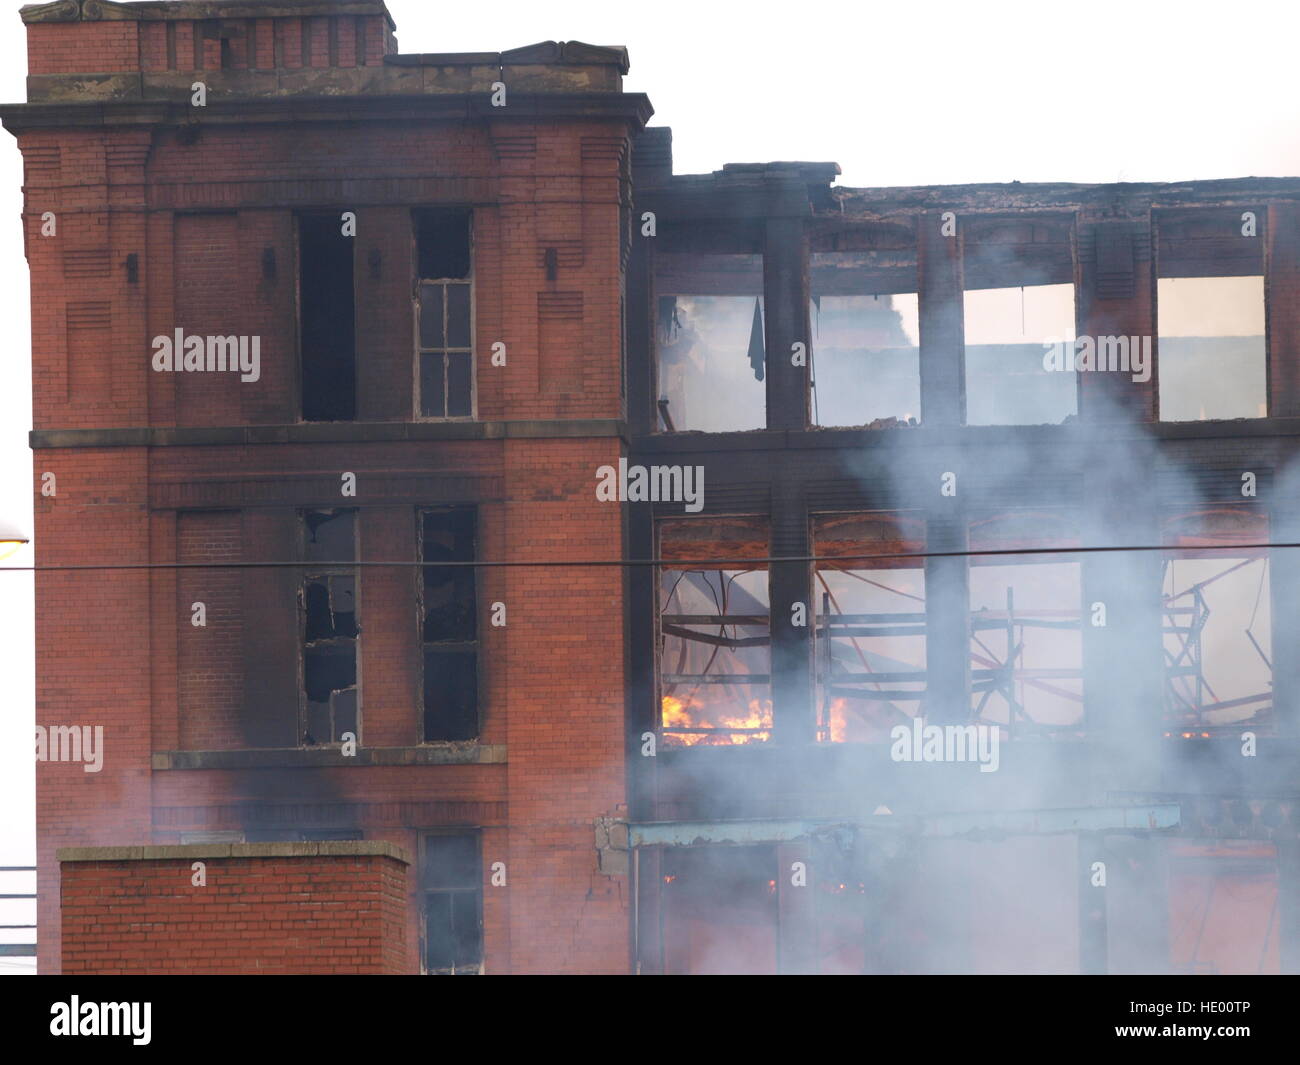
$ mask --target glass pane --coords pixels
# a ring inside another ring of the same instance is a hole
[[[331,738],[336,741],[341,740],[343,733],[352,732],[355,736],[357,725],[357,708],[358,702],[356,689],[352,688],[345,691],[337,691],[332,695],[334,727],[334,733]]]
[[[419,277],[427,279],[468,277],[470,269],[471,250],[470,241],[470,211],[462,209],[429,209],[416,212],[415,217]]]
[[[454,944],[452,924],[452,895],[444,893],[426,894],[425,905],[426,933],[426,968],[430,970],[439,970],[452,968],[455,960]]]
[[[353,510],[332,512],[328,511],[311,511],[304,514],[306,529],[304,557],[306,561],[314,561],[348,563],[356,560]]]
[[[330,725],[329,721],[330,707],[328,702],[308,702],[306,729],[304,741],[309,744],[325,743],[330,741]]]
[[[472,356],[468,353],[450,353],[446,356],[448,361],[447,388],[447,416],[469,416],[472,411]]]
[[[444,356],[440,353],[424,353],[420,355],[421,363],[420,368],[421,372],[420,389],[422,415],[432,417],[446,417],[444,389]]]
[[[420,289],[420,347],[431,348],[444,346],[443,331],[443,287],[439,285],[422,285]]]
[[[424,613],[423,638],[424,642],[458,642],[475,640],[476,630],[474,568],[427,565],[422,570],[422,606]],[[427,512],[422,517],[422,560],[427,563],[446,561],[471,561],[474,556],[474,512],[468,507]]]
[[[469,347],[471,331],[470,296],[470,286],[466,284],[447,285],[447,347]]]
[[[438,652],[427,649],[424,656],[424,740],[429,741],[452,741],[473,739],[478,731],[477,696],[477,656],[475,652]]]
[[[305,640],[309,642],[330,638],[336,635],[333,617],[330,610],[328,585],[326,578],[308,578],[303,595],[305,618]]]
[[[353,641],[340,642],[311,646],[304,649],[304,684],[309,702],[328,702],[332,692],[356,686],[356,647]]]
[[[329,577],[330,606],[332,613],[332,625],[335,635],[348,637],[357,635],[355,613],[355,578],[351,576],[343,577]]]
[[[452,905],[455,947],[455,963],[458,967],[475,966],[481,961],[482,945],[479,895],[477,891],[456,892],[452,897]]]
[[[478,836],[472,835],[426,836],[424,882],[425,889],[478,889],[480,874]]]

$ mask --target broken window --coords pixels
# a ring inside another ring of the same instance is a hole
[[[659,665],[661,732],[665,746],[728,745],[767,741],[771,737],[772,721],[768,579],[766,564],[719,566],[708,561],[768,557],[767,523],[754,519],[731,519],[663,522],[660,526],[660,556],[666,564],[660,570]]]
[[[1163,422],[1267,417],[1265,309],[1263,210],[1211,209],[1156,212],[1159,417]]]
[[[458,209],[433,209],[414,212],[416,274],[417,278],[415,309],[418,353],[418,401],[421,418],[471,418],[474,410],[473,335],[473,296],[470,211]]]
[[[656,253],[655,270],[658,424],[663,431],[695,430],[721,432],[761,429],[766,426],[766,404],[763,290],[763,260],[761,254]]]
[[[306,568],[300,592],[302,654],[302,684],[304,695],[302,743],[309,745],[341,742],[344,732],[358,733],[357,641],[359,634],[356,604],[356,510],[308,510],[302,513],[304,561],[314,564]]]
[[[966,425],[1061,424],[1077,415],[1077,376],[1072,365],[1076,324],[1072,225],[1061,220],[972,220],[963,238]],[[1058,345],[1070,340],[1068,368],[1048,369],[1043,359]]]
[[[1081,736],[1083,724],[1082,591],[1080,563],[1062,555],[972,555],[969,576],[969,597],[971,613],[971,680],[973,722],[1002,725],[1008,738]],[[1053,515],[1026,513],[979,522],[970,528],[971,551],[1078,546],[1077,535],[1071,524]]]
[[[1170,959],[1174,973],[1198,975],[1272,975],[1281,972],[1279,954],[1282,922],[1278,919],[1278,864],[1275,844],[1251,840],[1177,841],[1171,844],[1168,879]]]
[[[483,960],[482,879],[479,835],[476,831],[457,834],[429,835],[424,838],[421,878],[424,969],[426,974],[476,974],[481,971]]]
[[[770,975],[777,972],[778,872],[774,846],[691,846],[664,848],[662,862],[662,924],[664,973],[672,975],[738,974]]]
[[[879,223],[822,238],[820,242],[835,250],[814,250],[811,257],[813,385],[812,412],[815,425],[886,427],[899,424],[916,424],[920,416],[919,310],[915,234],[909,225]]]
[[[1166,525],[1166,542],[1178,546],[1163,559],[1163,595],[1167,730],[1191,739],[1236,733],[1242,724],[1272,726],[1271,606],[1267,549],[1223,550],[1224,545],[1268,543],[1268,520],[1263,515],[1238,508],[1206,511],[1172,518]]]
[[[1159,411],[1163,422],[1267,417],[1264,277],[1230,277],[1160,278],[1157,285],[1159,385]]]
[[[924,566],[922,558],[880,558],[818,562],[815,591],[817,606],[817,737],[821,742],[885,742],[895,724],[909,723],[920,711],[926,688],[926,619]],[[887,555],[925,551],[924,522],[890,514],[820,515],[813,522],[817,556]]]
[[[354,239],[343,235],[338,212],[330,214],[303,214],[298,216],[299,287],[298,292],[302,419],[306,421],[352,421],[356,415],[356,363],[353,258]]]
[[[463,563],[475,561],[475,510],[470,507],[444,507],[420,512],[421,557],[420,602],[423,654],[423,737],[426,742],[472,740],[478,735],[478,648],[475,568],[467,565],[440,565],[436,563]]]

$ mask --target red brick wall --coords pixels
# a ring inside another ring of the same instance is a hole
[[[124,20],[102,22],[58,23],[32,23],[27,28],[29,75],[40,75],[66,72],[89,73],[112,73],[139,70],[138,23]]]
[[[628,971],[626,883],[596,873],[593,819],[624,803],[622,573],[617,567],[524,568],[506,570],[504,598],[510,608],[504,669],[510,805],[509,858],[511,972],[621,973]],[[595,470],[602,464],[617,465],[617,441],[589,441],[510,441],[506,443],[507,503],[504,507],[509,558],[521,561],[617,558],[621,541],[621,506],[595,499]]]
[[[76,725],[103,728],[103,762],[98,772],[86,772],[83,764],[51,761],[37,762],[37,812],[39,963],[46,972],[58,959],[58,867],[53,857],[56,847],[149,841],[150,703],[151,649],[149,635],[149,576],[143,571],[126,569],[40,573],[36,582],[36,724],[41,727]],[[148,560],[148,527],[145,503],[145,463],[143,449],[76,449],[37,452],[34,462],[36,564],[41,565],[137,564]],[[41,496],[42,472],[54,473],[57,495]]]
[[[202,38],[201,62],[196,63],[195,35],[203,33],[204,23],[185,19],[141,22],[115,19],[98,22],[40,22],[27,25],[29,74],[153,72],[221,69],[221,45],[217,37]],[[342,68],[382,64],[384,55],[397,50],[384,14],[221,20],[223,24],[236,26],[243,32],[231,38],[232,70],[337,66]],[[331,64],[330,25],[335,25],[336,51]],[[364,35],[364,54],[358,57],[357,42]],[[303,37],[309,41],[305,55]]]
[[[63,973],[128,975],[169,973],[232,974],[395,974],[406,970],[407,862],[399,850],[379,844],[307,843],[250,845],[143,848],[143,858],[111,856],[94,860],[74,849],[62,856]],[[206,885],[193,886],[193,862],[205,863]]]
[[[177,215],[174,224],[174,327],[184,329],[184,335],[240,335],[243,331],[232,328],[232,318],[242,317],[241,280],[237,216],[232,214]],[[238,374],[228,369],[224,372],[174,373],[177,404],[177,423],[184,425],[228,425],[240,422],[240,390],[247,387]],[[174,337],[174,328],[160,328],[157,335]]]
[[[359,422],[412,420],[411,208],[474,205],[477,416],[483,421],[620,417],[620,223],[626,129],[623,120],[537,119],[227,125],[202,121],[199,138],[184,144],[174,128],[24,132],[19,139],[25,158],[27,249],[33,284],[34,423],[40,429],[288,425],[298,420],[295,208],[355,209]],[[296,592],[279,586],[281,570],[160,570],[42,576],[37,584],[38,724],[105,724],[106,764],[98,775],[64,763],[38,766],[41,971],[56,972],[60,955],[58,846],[176,844],[187,831],[246,830],[249,807],[330,813],[372,838],[414,850],[426,829],[482,829],[486,971],[624,972],[628,968],[625,883],[597,874],[593,821],[623,803],[622,588],[619,570],[488,569],[479,574],[482,745],[506,745],[508,763],[154,771],[151,754],[247,747],[250,711],[296,715]],[[595,468],[618,461],[617,438],[566,438],[40,449],[34,469],[58,472],[59,497],[37,500],[35,540],[40,564],[281,560],[298,506],[357,505],[362,558],[415,561],[415,508],[449,501],[477,505],[482,559],[618,558],[622,544],[622,508],[595,500]],[[365,568],[359,582],[362,747],[408,748],[420,742],[420,650],[412,568]],[[261,380],[152,372],[150,339],[180,326],[190,333],[261,336]],[[32,25],[32,72],[117,70],[106,26],[137,28],[130,23]],[[332,42],[323,20],[258,20],[239,55],[296,66],[325,62]],[[192,68],[193,23],[142,24],[145,68]],[[338,65],[356,61],[355,31],[365,22],[364,60],[373,66],[393,44],[378,15],[339,20]],[[402,969],[418,968],[418,882],[408,878]],[[264,684],[247,663],[283,653],[283,668]],[[436,499],[404,486],[429,475],[443,480]],[[357,499],[338,496],[339,473],[358,473]],[[207,628],[190,626],[191,602],[208,604]],[[486,622],[494,601],[509,611],[505,629]],[[57,213],[58,235],[41,237],[42,212]],[[493,342],[507,343],[507,367],[489,364]],[[507,863],[507,886],[490,884],[492,863]],[[137,255],[138,281],[128,283],[124,260]],[[554,249],[559,276],[547,279],[546,250]]]
[[[178,691],[179,748],[191,750],[235,749],[242,745],[243,735],[238,723],[244,688],[242,661],[243,626],[240,570],[236,569],[185,568],[176,573],[180,590],[173,619],[178,628]],[[210,512],[183,512],[177,515],[177,561],[183,565],[203,561],[238,562],[242,556],[240,512],[234,511]],[[205,606],[204,626],[193,625],[193,605],[197,602]]]

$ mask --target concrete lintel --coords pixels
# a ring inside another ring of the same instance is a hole
[[[657,822],[628,825],[629,839],[631,847],[658,845],[683,846],[702,844],[741,844],[783,842],[804,838],[827,825],[813,821],[764,819],[754,820],[714,822]]]
[[[288,86],[313,81],[311,92],[278,94],[274,96],[227,94],[221,87],[239,83],[239,72],[205,72],[210,97],[203,120],[205,126],[318,122],[403,122],[500,120],[500,109],[492,107],[488,93],[424,91],[426,83],[417,70],[401,67],[318,68],[322,73],[283,71]],[[79,99],[75,84],[83,75],[41,75],[40,90],[47,100],[0,104],[0,121],[12,133],[63,128],[148,127],[188,127],[194,120],[187,96],[170,99]],[[517,91],[510,97],[510,120],[521,118],[612,120],[640,129],[654,113],[646,95],[604,89],[599,91]],[[331,69],[337,69],[338,91],[326,92],[324,84]],[[345,84],[359,78],[366,79],[371,88],[355,93]],[[140,75],[142,87],[171,75]],[[73,97],[65,99],[57,84],[61,80]]]
[[[181,428],[176,427],[97,429],[63,429],[31,430],[28,444],[34,449],[49,448],[201,446],[240,446],[259,443],[356,443],[382,441],[480,440],[627,437],[626,423],[616,419],[553,419],[468,422],[366,422]]]
[[[506,746],[501,744],[444,743],[404,747],[358,748],[355,755],[345,757],[338,747],[248,749],[217,751],[165,751],[153,753],[151,766],[154,771],[181,770],[266,769],[377,766],[409,766],[503,764],[508,760]]]
[[[1181,821],[1179,804],[1173,803],[1147,805],[1034,810],[993,811],[899,816],[883,815],[864,821],[757,820],[656,822],[629,825],[631,846],[718,844],[745,844],[787,842],[808,837],[839,827],[851,827],[869,831],[908,832],[931,838],[991,837],[1086,832],[1144,832],[1176,829]]]
[[[58,862],[107,862],[255,858],[332,856],[337,857],[387,857],[410,865],[409,854],[398,845],[384,840],[287,842],[238,844],[216,844],[80,847],[58,848],[56,855]]]

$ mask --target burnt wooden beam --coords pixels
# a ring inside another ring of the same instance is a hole
[[[634,227],[625,280],[624,314],[625,318],[625,358],[623,370],[626,382],[626,418],[630,432],[635,435],[647,435],[656,431],[658,394],[656,389],[657,371],[655,360],[654,313],[652,275],[653,239],[642,236],[639,225]]]
[[[1268,310],[1268,365],[1269,415],[1273,418],[1291,418],[1300,416],[1300,338],[1300,205],[1292,203],[1275,203],[1269,206],[1267,233],[1266,303]]]
[[[922,712],[928,724],[965,724],[971,719],[970,621],[968,558],[958,557],[929,557],[924,560],[927,623],[926,632],[927,683]],[[931,516],[927,522],[926,549],[937,552],[965,551],[968,547],[968,519],[955,507],[953,512],[943,517]]]
[[[794,745],[811,743],[814,739],[815,725],[812,700],[814,603],[811,564],[806,562],[775,562],[769,567],[770,636],[774,738],[778,743]],[[771,550],[774,558],[806,558],[812,551],[807,503],[796,465],[783,465],[780,479],[771,486]],[[801,606],[803,625],[795,624]]]
[[[808,243],[802,218],[778,218],[767,220],[763,264],[765,311],[764,322],[766,361],[767,429],[803,430],[809,426],[809,380],[810,346],[808,255]],[[804,346],[802,365],[795,365],[793,355],[796,343]]]
[[[947,235],[941,212],[925,214],[918,224],[918,236],[921,420],[927,426],[963,425],[965,396],[962,243],[960,217],[956,222],[956,231]]]

